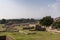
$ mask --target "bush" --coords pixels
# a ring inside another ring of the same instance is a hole
[[[52,27],[53,29],[57,29],[60,28],[60,22],[53,22]]]

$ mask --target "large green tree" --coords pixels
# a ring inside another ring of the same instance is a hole
[[[47,17],[43,17],[40,21],[40,24],[47,27],[48,26],[50,26],[53,22],[53,18],[50,16],[45,16]]]

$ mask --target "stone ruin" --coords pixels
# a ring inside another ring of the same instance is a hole
[[[16,28],[13,27],[17,26],[21,26],[18,24],[7,23],[2,27],[6,29],[4,31],[6,32],[7,31],[11,32],[9,31],[14,32],[18,32],[20,31]]]
[[[0,36],[0,40],[15,40],[13,38],[6,36]]]
[[[40,31],[46,31],[46,28],[41,27],[43,26],[36,25],[35,30]]]

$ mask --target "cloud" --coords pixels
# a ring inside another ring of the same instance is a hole
[[[50,16],[49,15],[53,17],[53,18],[60,17],[60,0],[56,0],[56,2],[52,4],[48,4],[47,7],[41,7],[43,8],[39,7],[42,8],[40,10],[41,12],[40,13],[44,16],[48,16],[46,15]]]
[[[56,0],[57,3],[60,3],[60,0]]]
[[[60,3],[58,2],[55,3],[51,5],[50,6],[49,8],[51,9],[49,9],[51,13],[51,16],[55,17],[59,17],[60,15]]]

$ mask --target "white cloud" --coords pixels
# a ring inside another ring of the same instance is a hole
[[[59,17],[60,15],[60,3],[55,3],[51,5],[49,11],[50,9],[51,15],[51,16],[55,17]]]
[[[50,4],[46,7],[42,7],[41,11],[40,9],[41,12],[40,13],[44,15],[42,16],[48,16],[46,15],[50,16],[49,15],[55,18],[58,17],[60,17],[60,3],[59,2],[60,0],[56,0],[56,2],[50,5]],[[41,8],[41,7],[40,6],[40,8]]]
[[[60,3],[60,0],[56,0],[57,3]]]

